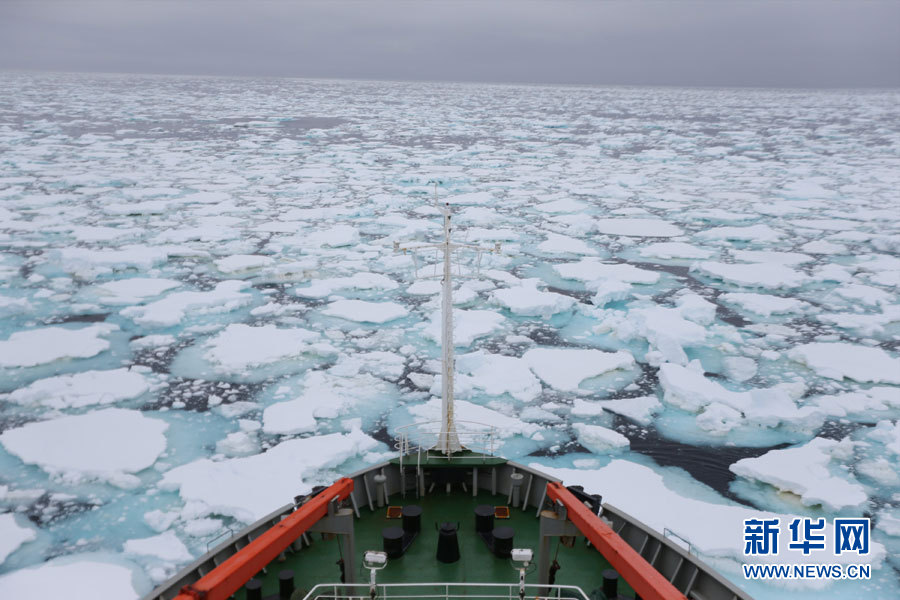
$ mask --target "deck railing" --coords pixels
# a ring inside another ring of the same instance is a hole
[[[579,586],[557,585],[525,584],[523,595],[519,583],[434,583],[399,583],[375,584],[374,587],[366,583],[350,584],[318,584],[305,596],[304,600],[397,600],[415,599],[452,600],[458,599],[465,600],[488,599],[523,600],[565,599],[590,600]]]
[[[398,428],[395,440],[395,449],[400,453],[401,465],[405,457],[416,455],[417,462],[421,463],[422,459],[445,459],[449,461],[453,460],[453,455],[447,455],[435,449],[442,434],[442,421],[432,421],[412,424]],[[498,442],[496,428],[487,424],[471,421],[456,421],[456,430],[452,435],[456,436],[463,447],[468,450],[486,456],[493,456]]]

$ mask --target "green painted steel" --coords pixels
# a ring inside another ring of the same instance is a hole
[[[389,561],[387,568],[378,572],[378,581],[384,583],[415,582],[516,582],[518,577],[509,560],[494,557],[474,529],[474,507],[480,504],[506,506],[506,497],[482,491],[474,499],[470,490],[465,492],[455,483],[450,494],[438,489],[418,500],[412,492],[403,503],[398,493],[390,498],[392,505],[415,504],[422,506],[422,531],[402,558]],[[278,595],[278,573],[283,569],[294,569],[296,589],[307,591],[318,583],[339,582],[340,572],[336,563],[340,557],[338,539],[323,540],[321,534],[310,534],[313,538],[313,546],[287,555],[286,560],[272,562],[265,573],[258,574],[264,581],[263,596]],[[580,586],[589,597],[601,598],[602,572],[611,566],[596,550],[586,546],[584,538],[578,538],[573,548],[561,547],[555,539],[551,548],[561,566],[556,577],[556,584]],[[381,530],[385,527],[401,525],[401,521],[386,519],[386,508],[372,512],[365,506],[360,506],[361,518],[356,520],[356,564],[361,565],[365,550],[382,550]],[[515,507],[510,509],[510,519],[495,520],[495,526],[509,526],[515,529],[514,547],[532,548],[537,556],[539,545],[539,521],[532,507],[525,511]],[[438,537],[435,524],[445,521],[459,522],[460,561],[449,565],[438,562],[435,557]],[[358,583],[368,582],[369,572],[361,568],[355,577]],[[619,594],[632,597],[634,592],[620,579]],[[536,570],[527,577],[527,583],[538,583]],[[240,600],[246,599],[243,590],[235,596]]]

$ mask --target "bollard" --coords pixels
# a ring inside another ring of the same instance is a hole
[[[512,487],[512,495],[511,506],[518,506],[519,504],[520,493],[521,487],[523,483],[524,475],[520,473],[514,473],[510,476]]]
[[[246,596],[247,600],[262,600],[262,581],[258,579],[254,578],[248,581],[245,586]]]
[[[291,597],[294,591],[294,574],[292,570],[286,569],[279,572],[279,596],[280,600],[290,600]]]
[[[377,474],[373,477],[375,484],[375,491],[377,506],[380,508],[385,506],[385,488],[386,476],[381,474]]]
[[[617,592],[619,575],[614,569],[607,569],[602,572],[603,583],[602,584],[602,590],[606,598],[610,600],[613,600],[617,598]]]

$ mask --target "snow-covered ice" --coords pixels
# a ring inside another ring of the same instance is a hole
[[[454,210],[455,242],[501,246],[500,254],[455,253],[456,406],[461,419],[500,423],[509,459],[561,467],[571,483],[594,482],[606,499],[657,528],[669,527],[712,561],[741,562],[740,522],[775,510],[827,516],[872,514],[874,541],[896,547],[900,401],[900,220],[896,211],[898,114],[897,90],[839,91],[502,86],[299,80],[250,80],[4,73],[0,75],[0,205],[0,510],[37,535],[7,556],[0,579],[48,580],[60,554],[99,550],[138,577],[112,597],[134,597],[173,573],[187,556],[202,551],[206,538],[287,502],[304,489],[388,457],[387,447],[364,437],[440,414],[440,255],[422,246],[438,241],[441,229],[432,183]],[[872,582],[817,583],[816,600],[858,597],[894,600],[900,588],[889,567],[875,566]],[[780,473],[757,461],[754,478],[727,471],[742,459],[759,460],[786,451],[815,474]],[[802,600],[796,591],[737,579],[758,598]],[[161,534],[178,552],[125,553],[125,547]],[[87,574],[107,558],[76,554]],[[817,439],[839,440],[844,453],[820,448]],[[248,495],[251,486],[273,496],[271,505]],[[680,474],[654,466],[653,460],[684,466]],[[295,485],[272,487],[286,468]],[[97,427],[107,409],[127,413]],[[713,482],[716,491],[701,490],[692,479]],[[67,440],[64,451],[39,440]],[[127,451],[102,453],[105,442]]]

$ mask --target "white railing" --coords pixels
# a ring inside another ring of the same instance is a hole
[[[436,449],[439,440],[443,434],[441,421],[432,421],[412,424],[398,428],[395,438],[395,449],[400,452],[401,467],[405,457],[415,456],[419,465],[423,459],[436,458],[452,461],[454,456],[445,454]],[[456,420],[456,431],[450,434],[456,436],[462,446],[470,451],[480,453],[486,457],[493,456],[498,442],[496,428],[490,425],[471,421],[462,421]]]
[[[477,599],[534,600],[571,598],[579,600],[590,600],[579,586],[557,585],[524,584],[524,595],[519,583],[405,583],[375,584],[373,588],[369,583],[349,584],[335,583],[337,584],[318,584],[305,596],[303,600],[372,600],[376,598],[383,600],[423,599],[446,600],[473,600]]]

